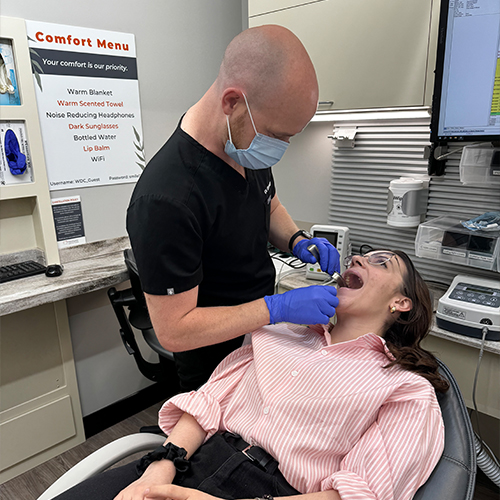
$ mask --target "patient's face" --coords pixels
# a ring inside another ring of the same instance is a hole
[[[388,310],[395,297],[401,297],[403,288],[403,277],[406,272],[406,266],[400,257],[390,252],[378,253],[372,252],[364,256],[354,256],[349,268],[344,272],[343,276],[348,286],[338,289],[339,305],[337,309],[338,314],[345,313],[363,315],[378,313]]]

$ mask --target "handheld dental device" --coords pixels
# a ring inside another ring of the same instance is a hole
[[[325,286],[329,285],[336,284],[338,288],[346,287],[346,283],[343,277],[339,273],[335,272],[331,276],[321,283],[321,285]],[[315,258],[319,265],[320,259],[319,252],[317,246],[314,244],[307,246],[307,249]]]

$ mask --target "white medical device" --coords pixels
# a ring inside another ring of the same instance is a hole
[[[500,280],[490,280],[478,277],[463,275],[457,275],[447,291],[439,300],[436,315],[437,326],[448,331],[476,338],[482,338],[484,326],[489,329],[485,340],[500,340]]]
[[[351,254],[351,246],[349,238],[349,228],[344,226],[326,225],[312,225],[310,232],[313,237],[319,237],[326,238],[332,245],[336,247],[340,255],[341,273],[344,269],[343,264],[345,257]],[[331,277],[327,273],[322,272],[318,263],[312,264],[306,264],[306,278],[320,280],[324,280]]]

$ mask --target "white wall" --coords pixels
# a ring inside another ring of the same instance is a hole
[[[310,225],[317,223],[328,224],[328,209],[330,190],[332,151],[332,140],[327,137],[333,133],[332,123],[318,122],[310,122],[300,135],[292,138],[283,159],[272,169],[277,189],[278,197],[291,216],[301,227],[309,229]]]
[[[173,131],[183,113],[204,94],[215,78],[226,46],[233,37],[240,32],[247,16],[247,0],[145,0],[139,3],[128,0],[82,0],[69,2],[64,0],[1,0],[1,15],[11,17],[122,32],[135,34],[145,149],[147,159],[151,158]],[[132,357],[128,356],[120,340],[117,322],[107,298],[106,291],[99,291],[68,300],[68,308],[83,415],[87,415],[136,392],[150,383],[138,371]],[[53,192],[52,196],[80,195],[87,241],[96,241],[125,235],[125,213],[134,184],[124,184]]]

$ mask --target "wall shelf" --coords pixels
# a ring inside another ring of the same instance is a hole
[[[0,201],[33,198],[35,202],[33,208],[32,221],[36,237],[36,245],[44,252],[46,264],[59,264],[60,261],[54,224],[40,128],[29,51],[25,22],[23,19],[0,17],[0,30],[3,40],[10,40],[12,44],[12,50],[15,63],[17,84],[21,101],[21,105],[0,105],[0,119],[1,123],[10,122],[22,122],[25,126],[29,150],[34,177],[33,182],[6,185],[0,186]],[[16,224],[2,225],[2,214],[0,214],[0,230],[2,230],[2,241],[0,241],[0,254],[11,253],[15,251],[27,250],[32,243],[31,238],[27,238],[24,248],[13,249],[8,243],[10,236],[9,232]]]

